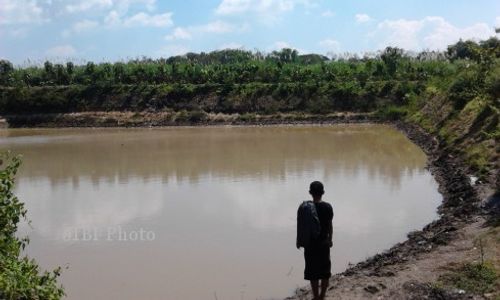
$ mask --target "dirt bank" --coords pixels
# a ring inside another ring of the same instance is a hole
[[[321,115],[317,115],[304,113],[283,113],[267,115],[251,114],[221,114],[207,113],[195,111],[167,112],[122,112],[114,111],[112,112],[87,112],[52,114],[40,114],[6,115],[0,116],[0,125],[13,128],[36,127],[56,128],[61,127],[147,127],[170,126],[181,126],[194,125],[198,126],[217,125],[256,125],[289,124],[330,123],[341,123],[366,122],[373,119],[373,114],[369,113],[337,113]]]
[[[439,185],[439,190],[443,197],[443,202],[439,208],[440,218],[424,227],[421,231],[416,231],[408,234],[408,239],[384,252],[352,266],[343,272],[332,277],[326,299],[479,299],[500,297],[499,292],[482,295],[474,295],[459,289],[451,289],[438,284],[440,276],[459,267],[465,262],[478,262],[481,258],[481,251],[485,252],[486,259],[493,259],[497,266],[500,253],[498,245],[500,234],[496,228],[488,226],[487,222],[496,217],[488,213],[483,207],[485,197],[492,192],[488,184],[477,182],[473,185],[471,179],[466,172],[467,168],[458,159],[443,151],[439,141],[416,126],[403,123],[394,123],[394,126],[406,134],[411,140],[422,148],[428,156],[428,168],[435,177]],[[307,287],[296,291],[295,295],[286,299],[313,299]],[[490,242],[480,249],[477,244],[479,236]]]

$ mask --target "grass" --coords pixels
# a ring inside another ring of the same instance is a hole
[[[380,109],[375,113],[376,117],[377,117],[384,120],[390,120],[392,121],[401,119],[407,115],[407,109],[404,107],[400,107],[392,105],[390,105]]]
[[[246,113],[241,115],[237,118],[241,121],[246,122],[253,121],[257,120],[257,117],[255,113]]]
[[[440,276],[437,283],[441,286],[461,289],[476,294],[483,294],[497,291],[500,287],[499,276],[497,271],[490,262],[483,263],[465,263],[458,269]]]
[[[474,144],[469,147],[466,151],[466,159],[468,164],[474,169],[478,171],[479,175],[484,175],[488,172],[489,166],[489,160],[490,154],[487,147],[482,143],[477,143],[479,144]]]
[[[181,122],[198,123],[206,121],[208,119],[208,115],[206,112],[199,110],[190,111],[182,110],[175,115],[175,121],[177,122]]]
[[[500,299],[500,250],[497,245],[500,243],[500,224],[490,224],[490,228],[478,236],[474,241],[474,245],[479,251],[478,262],[469,262],[460,264],[458,267],[454,267],[448,272],[440,276],[433,286],[445,290],[451,288],[464,290],[470,293],[486,295],[488,299]]]

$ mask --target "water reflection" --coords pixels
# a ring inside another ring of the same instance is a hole
[[[36,218],[35,231],[44,238],[62,242],[71,242],[64,239],[65,235],[73,229],[86,230],[95,229],[101,232],[105,232],[107,228],[114,227],[125,224],[138,218],[148,218],[161,211],[163,204],[161,186],[152,186],[135,181],[130,184],[121,184],[117,182],[109,182],[97,186],[87,181],[77,185],[70,184],[50,185],[48,179],[30,180],[21,177],[18,183],[20,199],[33,199],[29,204],[30,216],[43,216],[43,218]]]
[[[362,125],[351,127],[347,126],[327,127],[301,127],[292,129],[285,127],[259,128],[187,128],[136,130],[65,130],[61,132],[50,130],[40,130],[36,132],[44,137],[30,136],[34,143],[29,143],[24,130],[11,131],[9,139],[3,139],[1,145],[8,143],[9,147],[25,156],[25,166],[30,166],[22,174],[27,178],[45,177],[55,184],[71,180],[76,186],[82,177],[89,177],[92,182],[97,185],[104,180],[126,182],[129,178],[139,177],[144,179],[161,178],[166,182],[173,177],[178,181],[198,182],[201,177],[251,178],[256,175],[284,179],[289,174],[303,173],[320,165],[327,170],[326,176],[342,172],[344,176],[356,177],[360,170],[367,170],[371,177],[383,177],[392,185],[398,187],[401,173],[406,171],[415,172],[422,171],[425,154],[415,150],[415,146],[407,141],[405,137],[396,131],[383,127],[374,128]]]
[[[70,264],[62,279],[71,298],[78,299],[137,298],[198,299],[213,298],[216,291],[218,299],[249,299],[287,296],[297,285],[302,285],[303,260],[301,255],[294,247],[295,213],[299,202],[308,198],[307,187],[311,180],[323,180],[326,188],[326,200],[332,202],[335,211],[333,264],[335,271],[340,271],[350,262],[356,262],[401,240],[408,231],[422,227],[436,216],[435,209],[440,199],[434,180],[425,169],[425,155],[400,133],[386,126],[349,125],[341,126],[214,128],[35,130],[9,130],[1,132],[0,147],[23,154],[24,160],[18,183],[18,194],[27,204],[34,229],[23,227],[23,231],[31,236],[30,254],[36,255],[45,267]],[[141,228],[155,232],[155,241],[133,243],[100,239],[85,242],[64,239],[69,229],[96,229],[103,235],[108,228],[117,226],[129,231]],[[193,276],[197,278],[195,287],[191,286]]]

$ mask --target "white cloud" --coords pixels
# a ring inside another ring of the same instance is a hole
[[[73,24],[70,29],[66,29],[62,31],[62,36],[66,38],[71,36],[74,33],[80,33],[82,32],[91,30],[99,26],[99,22],[85,19],[85,20],[80,21]]]
[[[65,11],[69,13],[79,13],[94,10],[105,10],[112,9],[124,14],[128,11],[130,6],[136,4],[146,8],[149,11],[153,11],[155,8],[156,0],[73,0],[65,6]]]
[[[232,49],[242,49],[245,47],[241,44],[232,42],[231,43],[227,43],[222,45],[218,47],[219,50]]]
[[[140,12],[130,17],[126,17],[122,18],[118,12],[113,10],[105,17],[104,21],[107,25],[112,26],[135,27],[135,26],[154,27],[169,27],[173,25],[172,14],[171,12],[167,12],[162,14],[151,15],[144,12]]]
[[[497,17],[496,17],[495,21],[495,25],[496,27],[500,27],[500,16],[499,16]]]
[[[282,41],[276,41],[274,44],[269,47],[269,49],[274,50],[280,50],[284,48],[292,48],[289,43]]]
[[[404,19],[394,20],[386,20],[378,24],[376,31],[371,34],[371,38],[380,39],[379,47],[394,46],[400,47],[409,50],[415,50],[417,51],[425,49],[440,50],[446,49],[447,46],[456,42],[460,39],[471,39],[476,40],[485,39],[495,34],[493,28],[484,23],[478,23],[465,27],[460,28],[453,25],[441,17],[434,17],[430,16],[419,20],[408,20]]]
[[[182,45],[177,45],[171,44],[173,45],[168,45],[164,47],[157,53],[159,56],[166,57],[181,55],[183,55],[189,52],[190,51],[189,47]]]
[[[67,57],[75,55],[77,52],[73,46],[69,45],[60,45],[51,48],[46,51],[45,54],[50,57],[63,57],[67,58]]]
[[[371,21],[372,19],[369,15],[365,14],[356,14],[355,17],[357,23],[365,23]]]
[[[301,5],[306,8],[313,7],[316,0],[222,0],[215,10],[215,15],[226,16],[234,15],[243,16],[248,16],[252,18],[256,18],[260,21],[266,24],[272,24],[279,20],[280,15],[286,12],[292,11],[296,6]]]
[[[112,7],[113,5],[113,1],[111,0],[85,0],[83,1],[74,1],[74,3],[68,4],[65,6],[67,12],[71,13],[75,13],[84,12],[93,9],[107,9]]]
[[[223,34],[235,32],[242,32],[248,29],[248,24],[237,25],[219,20],[215,21],[201,25],[186,27],[176,27],[171,34],[165,36],[165,39],[170,41],[175,40],[191,40],[195,35],[210,34]]]
[[[172,17],[172,13],[168,12],[163,14],[152,15],[142,12],[136,14],[131,17],[124,19],[123,24],[128,27],[135,26],[141,26],[162,27],[168,27],[173,25]]]
[[[121,21],[120,16],[118,12],[114,10],[113,10],[108,13],[109,14],[105,17],[104,22],[108,25],[113,26],[117,26],[121,24]]]
[[[382,42],[381,47],[390,46],[398,46],[410,50],[416,50],[423,47],[420,46],[420,39],[418,38],[418,34],[422,29],[424,24],[422,21],[412,20],[407,20],[402,19],[398,20],[386,20],[378,24],[378,30],[387,38]]]
[[[335,16],[335,12],[334,12],[330,10],[327,10],[323,12],[322,11],[321,16],[324,17],[328,18],[333,17]]]
[[[0,0],[0,24],[17,24],[40,23],[48,20],[43,17],[44,12],[42,7],[38,5],[37,1],[33,0]]]
[[[156,0],[113,0],[115,6],[117,10],[123,13],[127,12],[130,6],[135,4],[146,8],[146,10],[151,12],[155,10],[156,8]]]
[[[436,17],[434,18],[428,18],[427,22],[430,22],[434,24],[435,28],[432,33],[424,37],[424,46],[432,49],[437,48],[444,49],[448,45],[457,41],[461,38],[466,40],[471,39],[477,40],[486,39],[494,35],[494,28],[490,28],[486,23],[477,23],[467,27],[462,28],[458,28],[445,21],[444,18]]]
[[[222,15],[226,15],[245,12],[246,11],[250,9],[251,5],[251,0],[223,0],[218,6],[215,11],[216,14]]]
[[[232,32],[236,30],[235,26],[229,23],[218,20],[198,27],[201,32],[212,33],[227,33]]]
[[[187,29],[180,27],[176,27],[170,35],[165,36],[165,39],[168,40],[188,40],[192,39],[192,35],[191,34]]]
[[[325,39],[319,42],[319,45],[329,51],[334,52],[339,52],[340,50],[340,44],[337,40],[331,39],[327,38],[329,39]]]
[[[260,13],[277,12],[288,11],[293,9],[296,1],[290,0],[223,0],[216,9],[216,14],[223,15],[242,14],[240,13],[255,12]]]
[[[287,42],[283,41],[276,41],[271,45],[266,48],[267,51],[273,51],[278,50],[278,51],[283,49],[284,48],[288,48],[296,50],[301,54],[310,53],[308,50],[296,47]]]

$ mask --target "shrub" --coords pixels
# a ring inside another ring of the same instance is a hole
[[[389,105],[391,106],[386,106],[379,109],[376,113],[376,117],[383,120],[390,120],[392,121],[401,119],[407,115],[407,111],[406,108]]]
[[[191,122],[196,123],[201,122],[207,120],[208,116],[204,111],[200,110],[196,110],[188,113],[188,120]]]
[[[4,153],[0,161],[0,165],[6,165],[0,172],[0,299],[60,299],[64,294],[63,288],[57,285],[57,278],[60,273],[60,268],[50,272],[42,272],[35,261],[25,256],[21,258],[21,252],[28,243],[27,239],[20,239],[14,235],[18,227],[19,220],[26,219],[27,210],[22,202],[13,194],[14,186],[14,178],[19,166],[21,162],[19,157],[9,158],[9,154]]]
[[[186,122],[195,123],[202,122],[208,119],[208,114],[205,112],[201,110],[189,111],[183,110],[179,112],[178,112],[176,116],[175,117],[175,121],[178,122]]]
[[[491,71],[488,75],[485,80],[485,88],[486,90],[490,95],[495,100],[500,98],[500,66],[497,66],[496,68]]]
[[[240,115],[238,118],[240,121],[247,122],[255,121],[257,118],[256,114],[254,113],[247,113]]]
[[[322,98],[311,99],[308,104],[308,110],[310,113],[317,114],[326,114],[330,112],[332,107],[332,101],[325,97],[320,97]]]
[[[453,102],[455,109],[461,109],[471,100],[478,95],[479,85],[477,74],[476,72],[466,71],[462,73],[454,80],[449,89],[449,99]]]
[[[454,272],[442,275],[438,280],[447,285],[448,285],[471,292],[478,293],[485,293],[494,291],[498,275],[492,265],[488,263],[466,263],[459,269]]]

